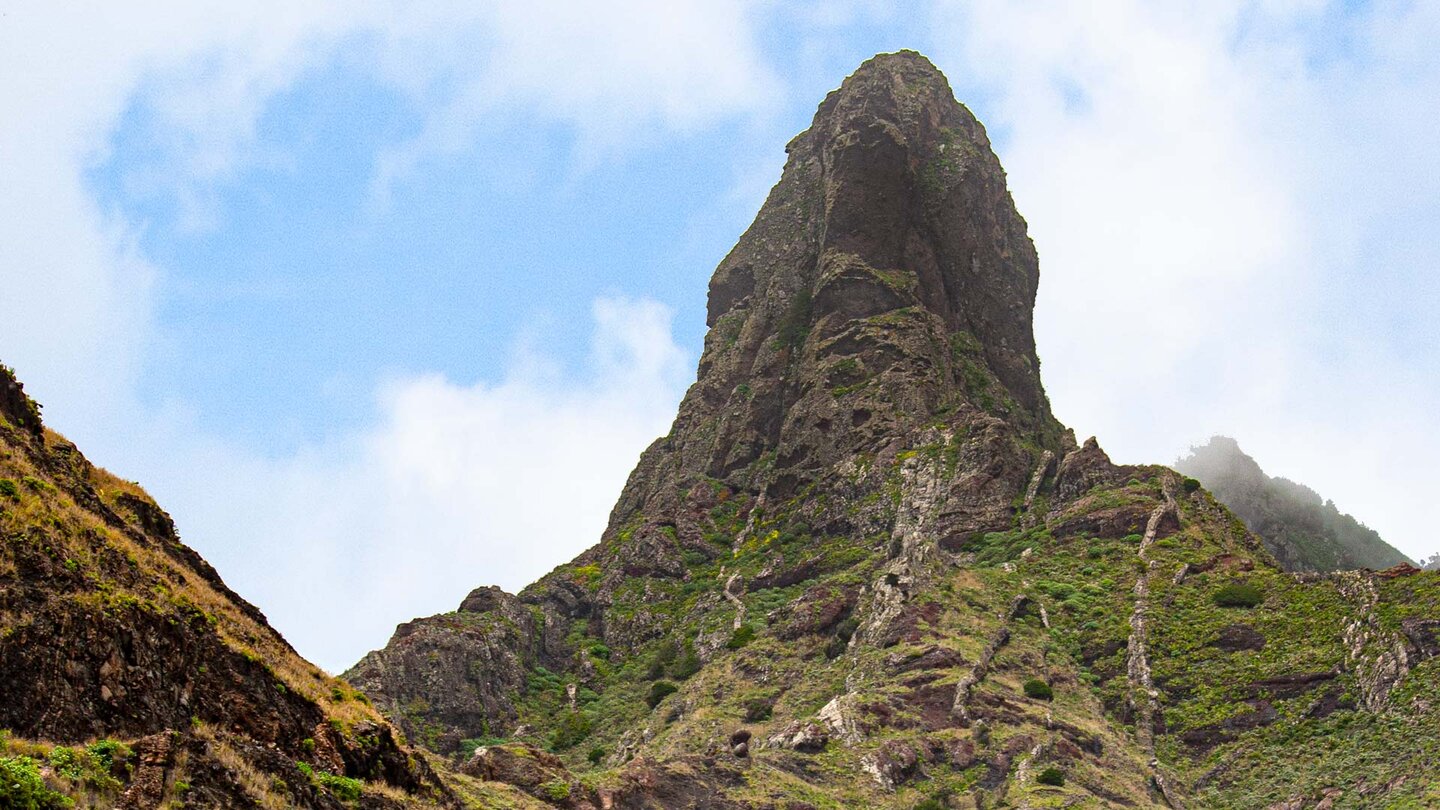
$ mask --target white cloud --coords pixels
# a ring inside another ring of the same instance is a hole
[[[307,447],[286,458],[264,459],[241,448],[197,439],[176,413],[147,424],[148,433],[130,434],[130,441],[149,448],[151,473],[145,482],[163,503],[185,518],[181,531],[223,572],[232,588],[256,603],[306,656],[338,671],[387,639],[397,621],[452,610],[473,586],[496,583],[513,592],[598,541],[616,497],[644,446],[667,432],[694,361],[672,341],[670,310],[654,302],[604,298],[594,303],[595,328],[586,365],[579,372],[564,372],[553,359],[516,350],[505,378],[495,383],[458,384],[438,374],[392,380],[378,392],[381,416],[375,425],[331,445]]]
[[[269,100],[313,69],[341,55],[407,95],[427,124],[416,139],[377,157],[377,182],[386,186],[435,151],[456,150],[501,108],[572,126],[584,141],[614,146],[622,133],[686,132],[725,116],[752,114],[768,106],[777,86],[757,54],[749,4],[716,2],[678,5],[647,0],[627,0],[598,9],[557,2],[513,4],[453,2],[417,8],[384,0],[357,2],[264,2],[217,6],[154,0],[140,4],[20,5],[8,8],[0,33],[0,156],[0,269],[7,293],[0,297],[0,336],[7,361],[25,371],[30,385],[77,434],[96,434],[115,398],[127,396],[153,325],[155,287],[167,277],[133,250],[134,223],[97,207],[85,184],[85,171],[104,157],[110,137],[127,108],[140,103],[153,116],[156,160],[147,176],[125,177],[131,188],[178,199],[191,226],[211,225],[214,186],[254,159],[257,121]]]
[[[1084,434],[1095,433],[1119,461],[1167,462],[1214,431],[1234,435],[1269,471],[1305,482],[1353,512],[1414,557],[1437,549],[1416,491],[1440,445],[1431,417],[1440,403],[1434,380],[1440,303],[1432,283],[1440,189],[1432,164],[1440,139],[1440,62],[1426,45],[1440,39],[1440,17],[1432,3],[1348,11],[1328,3],[1148,3],[1123,1],[1083,5],[1055,2],[937,4],[937,58],[958,88],[989,94],[999,115],[986,123],[999,137],[1014,196],[1040,252],[1042,273],[1036,326],[1045,379],[1058,415]]]
[[[540,2],[465,4],[473,25],[456,33],[452,15],[404,20],[401,32],[389,38],[381,57],[387,77],[419,98],[433,95],[437,86],[446,87],[443,102],[431,104],[420,134],[382,154],[375,189],[382,202],[392,182],[407,176],[426,155],[457,151],[472,139],[499,107],[516,103],[539,106],[549,120],[573,126],[580,136],[579,149],[588,161],[626,141],[645,140],[656,131],[689,132],[729,113],[768,109],[775,101],[779,85],[760,58],[751,25],[755,4],[719,2],[677,3],[660,0],[628,0],[624,3],[589,4],[544,0]]]
[[[457,148],[497,112],[571,127],[581,142],[616,148],[622,136],[689,132],[723,117],[763,112],[776,87],[754,46],[749,3],[678,4],[627,0],[596,10],[567,3],[440,3],[419,7],[382,0],[299,2],[270,1],[223,6],[177,2],[9,5],[0,32],[0,291],[0,359],[16,367],[54,425],[82,445],[94,460],[144,481],[179,520],[182,532],[240,591],[262,606],[303,651],[335,667],[384,640],[396,619],[448,607],[472,585],[494,580],[513,587],[593,541],[638,450],[666,427],[679,393],[667,315],[649,304],[601,303],[594,375],[577,381],[539,367],[516,371],[499,385],[458,386],[439,377],[404,378],[388,387],[381,424],[324,447],[298,448],[291,457],[268,460],[202,431],[183,402],[149,406],[137,388],[147,360],[165,340],[155,319],[159,297],[181,269],[156,266],[136,249],[136,234],[147,225],[96,206],[85,173],[106,158],[109,140],[127,111],[141,105],[152,123],[153,171],[123,178],[131,190],[178,200],[192,227],[212,225],[214,189],[257,159],[257,121],[276,96],[308,73],[340,57],[402,93],[426,122],[418,139],[376,159],[385,183],[405,176],[393,169]]]

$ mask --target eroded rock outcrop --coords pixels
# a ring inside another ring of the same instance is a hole
[[[532,611],[512,595],[490,586],[471,591],[455,613],[401,624],[385,649],[370,653],[344,675],[349,682],[364,692],[404,730],[408,738],[440,751],[455,750],[463,739],[508,734],[517,719],[515,700],[525,689],[527,674],[536,659],[536,631]]]
[[[487,591],[464,611],[411,622],[353,672],[402,724],[444,753],[461,739],[495,735],[551,752],[575,775],[591,770],[600,806],[807,808],[811,800],[910,808],[926,796],[968,806],[1260,806],[1339,784],[1329,761],[1382,763],[1366,776],[1386,801],[1413,801],[1424,788],[1392,779],[1423,754],[1424,723],[1437,718],[1427,698],[1440,589],[1430,573],[1380,577],[1363,605],[1327,578],[1304,580],[1283,573],[1257,537],[1206,492],[1161,467],[1115,465],[1093,437],[1082,445],[1049,413],[1031,331],[1038,261],[985,132],[924,57],[904,52],[870,59],[821,104],[808,130],[790,141],[784,175],[710,283],[704,354],[670,432],[647,448],[625,486],[597,545],[513,597]],[[1379,732],[1402,705],[1417,738]],[[1347,696],[1379,694],[1369,683],[1385,683],[1368,715]],[[1367,730],[1338,737],[1327,724],[1343,721]],[[1402,639],[1398,669],[1380,648]]]

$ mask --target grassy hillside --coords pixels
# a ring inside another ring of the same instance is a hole
[[[405,801],[446,801],[447,794],[424,761],[404,752],[389,725],[363,695],[304,660],[177,535],[169,518],[139,486],[90,464],[72,443],[40,424],[39,411],[7,368],[0,367],[0,705],[3,765],[19,784],[39,773],[49,784],[39,806],[62,805],[61,795],[87,806],[110,806],[121,798],[137,806],[331,806],[373,795],[377,807]]]
[[[562,567],[537,586],[608,590],[603,616],[574,620],[565,631],[572,664],[562,670],[533,665],[517,698],[518,720],[507,736],[469,741],[455,757],[462,763],[477,746],[553,752],[563,766],[534,786],[563,784],[578,797],[623,790],[639,763],[684,763],[731,807],[764,807],[799,801],[817,808],[1164,806],[1255,808],[1295,800],[1308,808],[1330,796],[1333,807],[1428,807],[1440,800],[1440,780],[1425,775],[1440,746],[1434,727],[1440,716],[1426,695],[1439,682],[1440,576],[1432,573],[1293,575],[1279,569],[1256,536],[1204,490],[1186,491],[1182,477],[1159,467],[1116,469],[1119,477],[1066,499],[1047,480],[1032,512],[1018,511],[1011,529],[969,536],[950,550],[933,548],[916,561],[909,594],[884,630],[862,618],[895,557],[888,537],[833,537],[806,530],[815,497],[808,493],[757,515],[717,487],[706,534],[728,551],[712,560],[692,559],[683,577],[601,575],[584,560]],[[944,452],[900,452],[886,475],[895,497],[866,506],[892,514],[927,476],[947,475]],[[650,641],[623,652],[606,644],[599,627],[636,622],[665,629]],[[611,556],[635,538],[621,533]]]

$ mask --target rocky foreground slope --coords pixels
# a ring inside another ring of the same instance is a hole
[[[1289,480],[1267,476],[1255,460],[1243,452],[1234,439],[1217,435],[1177,462],[1174,469],[1199,481],[1264,540],[1266,547],[1285,570],[1326,572],[1367,568],[1379,570],[1413,562],[1368,528],[1307,487]]]
[[[306,808],[443,806],[457,803],[426,762],[402,747],[388,724],[362,694],[300,658],[255,608],[231,591],[208,564],[179,540],[169,517],[137,486],[90,464],[73,444],[42,426],[39,409],[7,368],[0,366],[0,808],[114,807]]]
[[[481,587],[452,613],[411,621],[346,675],[416,741],[453,756],[467,774],[506,782],[556,807],[756,808],[1123,807],[1439,807],[1440,576],[1403,566],[1381,572],[1290,575],[1236,516],[1171,469],[1114,465],[1093,439],[1080,446],[1049,412],[1030,327],[1039,263],[983,129],[926,59],[908,51],[871,59],[821,104],[810,129],[790,142],[784,176],[711,282],[705,350],[671,432],[644,452],[596,546],[516,595]]]

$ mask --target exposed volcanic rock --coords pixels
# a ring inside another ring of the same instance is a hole
[[[497,781],[514,786],[537,798],[550,799],[561,806],[594,808],[598,803],[578,782],[558,757],[529,745],[480,747],[460,768],[461,772],[489,781]]]
[[[530,611],[515,597],[496,588],[478,588],[465,599],[457,613],[400,625],[386,648],[370,653],[346,674],[349,682],[363,691],[405,731],[407,738],[438,750],[453,750],[467,737],[487,736],[493,724],[496,730],[512,726],[516,718],[515,697],[525,689],[528,669],[534,662],[535,625]]]
[[[39,405],[24,393],[24,386],[7,366],[0,370],[0,415],[9,424],[33,435],[38,435],[43,431]]]
[[[960,537],[1011,525],[1014,493],[1028,481],[1041,451],[1063,452],[1064,434],[1051,415],[1039,379],[1030,319],[1039,274],[1035,254],[982,127],[953,97],[945,79],[921,56],[903,53],[870,60],[822,103],[809,130],[789,142],[786,169],[754,222],[716,271],[711,283],[706,344],[696,380],[682,403],[671,433],[647,449],[624,489],[600,544],[576,561],[603,571],[594,595],[577,594],[578,606],[557,604],[554,576],[522,595],[555,615],[586,616],[634,578],[683,577],[685,551],[733,553],[740,536],[721,536],[706,501],[718,493],[746,515],[742,530],[768,518],[782,535],[864,538],[902,554],[913,523],[924,521],[931,534]],[[908,458],[918,498],[904,516],[884,507],[855,509],[893,485],[887,469],[916,447],[928,447],[926,458]],[[644,614],[627,619],[606,614],[599,630],[610,647],[634,648],[663,630]],[[781,565],[806,566],[807,579],[825,572],[798,547],[780,552]],[[939,466],[962,473],[921,484]]]
[[[1423,572],[1302,581],[1281,571],[1257,537],[1206,492],[1164,467],[1115,465],[1093,438],[1081,448],[1051,414],[1039,376],[1030,319],[1038,280],[1037,258],[983,129],[924,57],[906,51],[870,59],[821,104],[809,129],[791,141],[782,179],[710,283],[706,347],[671,431],[643,452],[597,545],[513,597],[490,589],[470,595],[460,612],[410,621],[350,673],[417,739],[462,759],[465,739],[488,750],[473,767],[559,806],[715,807],[914,806],[1260,806],[1363,780],[1374,802],[1420,802],[1436,781],[1405,780],[1434,752],[1435,622],[1440,616],[1440,577]],[[1336,773],[1339,762],[1367,762],[1367,773]],[[520,763],[528,746],[550,752]],[[1415,734],[1384,731],[1401,721]]]
[[[1035,250],[1005,188],[1004,175],[981,125],[953,97],[944,77],[920,56],[900,54],[869,61],[822,103],[809,130],[791,141],[784,173],[750,228],[716,271],[711,282],[707,321],[710,328],[696,383],[684,399],[671,435],[647,452],[620,501],[621,513],[640,508],[699,475],[725,478],[773,452],[776,460],[766,482],[779,498],[858,453],[873,452],[952,410],[991,411],[1057,442],[1058,432],[1040,383],[1030,320],[1039,277]]]
[[[646,608],[623,616],[607,610],[618,588],[691,577],[684,557],[729,555],[747,519],[784,510],[792,534],[858,537],[882,550],[896,540],[893,509],[853,509],[855,502],[878,499],[893,482],[884,472],[904,453],[922,445],[961,474],[933,484],[921,511],[933,532],[958,537],[1011,526],[1013,493],[1027,483],[1041,451],[1063,453],[1067,437],[1052,416],[1040,382],[1030,320],[1039,276],[1036,255],[982,126],[955,100],[944,77],[916,53],[899,53],[870,60],[823,102],[809,130],[791,141],[785,171],[754,222],[716,271],[711,283],[706,344],[695,383],[684,398],[671,433],[647,449],[625,487],[600,544],[519,596],[544,614],[534,658],[553,668],[570,667],[577,651],[564,640],[574,622],[586,622],[611,649],[634,650],[667,630],[662,618]],[[374,655],[346,675],[380,695],[432,703],[433,689],[395,683],[409,675],[376,675]],[[779,553],[763,588],[784,580],[787,565],[796,582],[826,573],[824,555],[798,558],[801,548]],[[475,686],[456,682],[470,703],[498,708],[483,724],[494,731],[512,728],[514,713]],[[477,731],[440,709],[423,713],[447,741]],[[402,644],[427,657],[430,649],[397,636],[382,658],[405,657]],[[713,516],[717,509],[732,509],[738,525],[722,530]],[[474,660],[496,660],[508,652],[474,650]],[[824,491],[839,495],[828,505],[809,496]],[[509,667],[495,671],[499,681],[511,681]]]
[[[38,413],[8,369],[0,367],[0,594],[0,728],[18,737],[74,744],[102,738],[133,741],[134,762],[117,764],[114,770],[136,780],[126,790],[128,806],[154,807],[175,797],[176,782],[191,786],[187,807],[231,807],[274,800],[301,807],[334,807],[336,800],[297,769],[300,762],[316,771],[400,789],[428,801],[447,803],[449,794],[428,767],[400,747],[388,724],[350,688],[301,659],[253,607],[227,588],[213,569],[179,539],[167,514],[136,486],[91,465],[72,444],[40,426]],[[245,788],[244,773],[266,773],[288,787]]]

